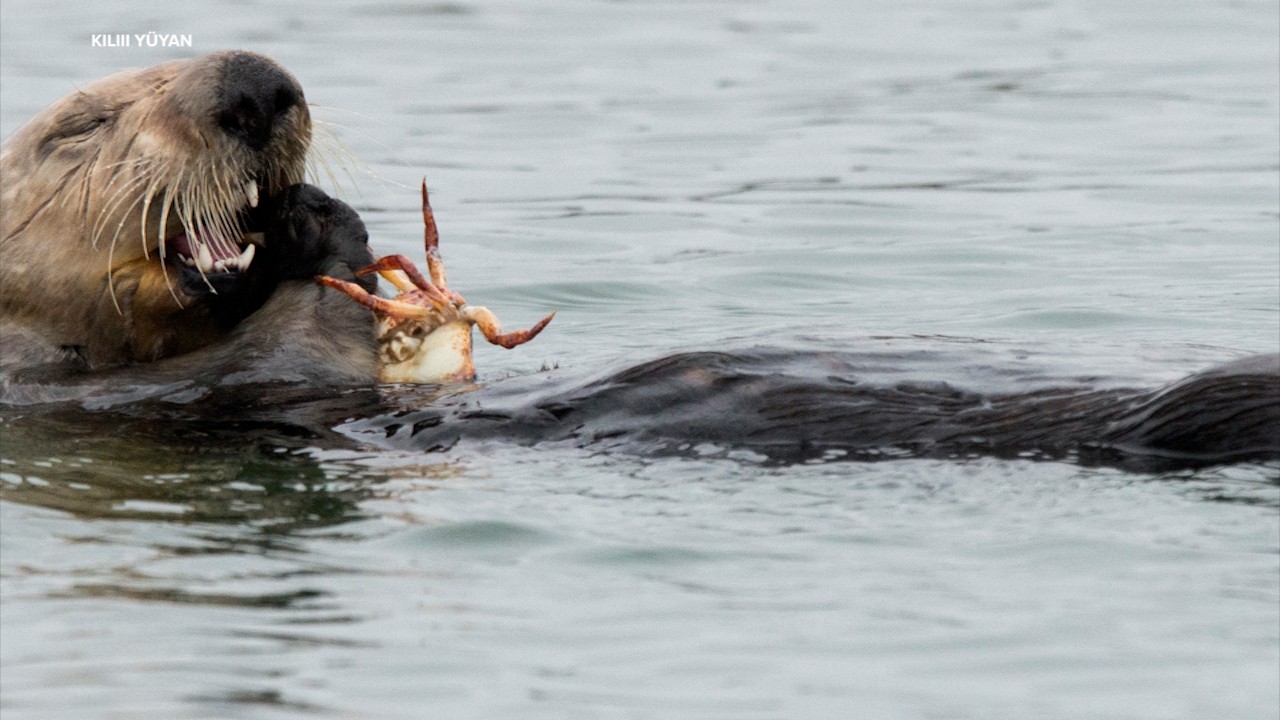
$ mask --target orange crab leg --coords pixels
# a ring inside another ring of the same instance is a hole
[[[402,255],[389,255],[381,258],[369,265],[356,271],[356,276],[362,276],[376,271],[402,291],[408,291],[390,274],[390,270],[404,273],[413,284],[429,296],[433,301],[445,304],[456,304],[456,301],[430,280],[423,276],[414,264],[406,257]]]
[[[459,306],[465,304],[465,300],[457,293],[448,288],[445,268],[439,248],[439,234],[434,218],[434,213],[430,206],[425,177],[422,182],[423,215],[424,227],[424,246],[428,272],[435,284]]]
[[[462,309],[463,318],[475,324],[490,343],[509,349],[528,342],[538,335],[554,317],[556,313],[551,313],[529,329],[502,333],[498,319],[493,313],[486,308],[477,306],[469,306]]]
[[[388,299],[373,295],[354,283],[326,276],[316,276],[315,280],[321,284],[339,291],[381,316],[403,319],[425,319],[429,314],[428,308]]]
[[[417,288],[403,271],[397,270],[381,270],[378,274],[392,284],[401,293],[408,292]]]
[[[439,250],[439,234],[434,218],[434,213],[430,206],[425,177],[421,183],[422,201],[422,212],[424,224],[424,245],[429,273],[435,283],[442,288],[447,288],[447,280],[444,266]]]

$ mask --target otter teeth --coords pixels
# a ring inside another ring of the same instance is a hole
[[[259,203],[259,191],[256,181],[251,179],[246,184],[244,188],[248,203],[250,208],[256,208]]]
[[[243,251],[238,256],[215,259],[208,245],[201,243],[194,248],[194,257],[179,253],[176,258],[185,265],[196,269],[203,273],[209,273],[247,270],[251,266],[256,254],[256,246],[251,244],[244,247]]]
[[[256,247],[249,244],[240,255],[234,258],[227,258],[213,261],[206,248],[201,248],[199,267],[205,272],[245,271],[249,268],[256,254]]]
[[[236,260],[231,261],[236,263],[241,271],[247,270],[254,259],[256,249],[255,245],[249,244],[244,250],[240,256]]]
[[[197,251],[197,255],[195,259],[197,267],[203,272],[212,272],[215,268],[215,264],[212,257],[212,254],[208,247],[201,243]]]

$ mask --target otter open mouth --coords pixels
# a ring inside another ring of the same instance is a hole
[[[216,294],[224,282],[248,270],[253,262],[258,247],[264,243],[263,221],[259,219],[260,189],[257,181],[249,180],[244,186],[244,204],[238,211],[216,220],[187,220],[174,223],[182,229],[165,241],[163,257],[180,271],[185,290],[198,292],[200,288]]]
[[[195,269],[207,275],[225,272],[241,272],[248,269],[255,255],[256,247],[250,240],[241,245],[218,237],[204,237],[194,242],[185,232],[168,242],[168,253],[187,267]],[[248,232],[244,238],[250,238]]]

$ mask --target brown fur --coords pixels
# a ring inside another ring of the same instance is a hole
[[[223,225],[228,236],[236,233],[234,214],[242,207],[244,183],[255,179],[265,197],[301,180],[312,128],[301,88],[284,70],[298,101],[281,114],[261,149],[242,142],[217,125],[222,79],[226,64],[249,57],[271,62],[247,53],[217,53],[149,68],[122,72],[89,84],[50,106],[4,142],[0,163],[4,191],[0,201],[0,335],[4,369],[72,358],[87,370],[153,360],[203,347],[226,335],[211,316],[204,297],[183,291],[173,260],[161,262],[162,238]]]

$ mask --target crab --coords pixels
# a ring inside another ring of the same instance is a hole
[[[442,383],[471,382],[476,375],[472,354],[472,325],[476,326],[490,343],[510,349],[528,342],[538,335],[555,316],[553,312],[528,329],[503,333],[497,317],[485,307],[468,305],[462,296],[448,288],[444,265],[439,249],[439,236],[424,179],[422,186],[422,207],[427,275],[423,274],[405,255],[388,255],[355,272],[359,277],[376,272],[400,292],[393,300],[373,295],[354,283],[327,276],[317,276],[315,281],[345,294],[374,312],[381,364],[380,379],[382,383]]]

